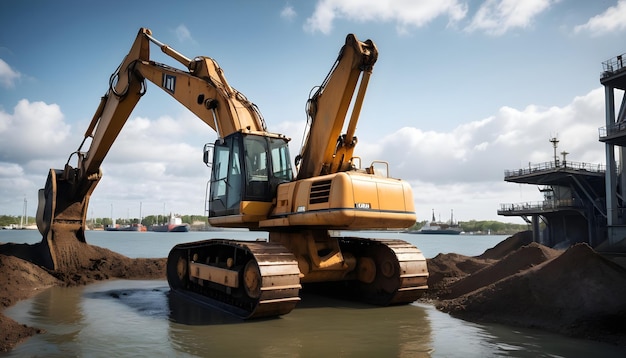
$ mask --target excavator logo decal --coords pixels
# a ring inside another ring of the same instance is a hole
[[[173,94],[175,90],[176,76],[165,74],[163,74],[163,78],[162,87]]]

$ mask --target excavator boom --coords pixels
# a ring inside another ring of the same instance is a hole
[[[307,106],[310,127],[305,142],[298,158],[300,165],[297,178],[302,179],[349,170],[352,166],[352,154],[357,141],[354,135],[365,94],[374,65],[378,57],[378,49],[370,39],[364,42],[359,41],[352,33],[346,37],[345,45],[341,49],[337,59],[326,79],[309,100]],[[345,134],[341,134],[351,103],[352,111]],[[358,83],[359,87],[355,97],[355,90]]]

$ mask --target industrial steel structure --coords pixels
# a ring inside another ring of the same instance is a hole
[[[626,67],[623,62],[624,53],[602,63],[603,69],[600,80],[605,89],[605,126],[599,129],[599,141],[605,144],[606,165],[566,161],[567,152],[563,151],[557,154],[559,140],[555,137],[550,139],[554,149],[554,157],[552,162],[529,164],[528,168],[505,171],[504,179],[508,182],[538,185],[545,198],[542,202],[510,204],[501,204],[497,214],[504,216],[520,216],[532,227],[534,241],[553,247],[566,247],[577,242],[585,242],[597,250],[609,252],[623,252],[626,247],[626,204],[624,191],[626,187],[626,175],[622,172],[626,165],[626,95]],[[615,99],[621,96],[621,103],[618,110]]]

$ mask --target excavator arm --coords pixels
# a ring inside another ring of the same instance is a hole
[[[80,177],[86,177],[99,169],[102,162],[132,111],[145,91],[145,83],[146,79],[158,86],[195,114],[222,137],[241,130],[256,131],[260,132],[266,130],[265,124],[256,106],[228,84],[222,70],[214,59],[207,57],[198,57],[191,60],[152,37],[150,30],[141,28],[129,53],[111,77],[109,90],[103,98],[85,134],[85,139],[92,138],[91,145],[84,156],[79,159]],[[184,65],[188,70],[182,70],[150,60],[150,42],[157,44],[163,52]]]
[[[84,139],[76,152],[72,153],[63,169],[51,169],[44,188],[39,191],[39,205],[37,213],[37,225],[44,238],[43,265],[53,269],[63,269],[72,264],[76,242],[85,242],[86,213],[90,196],[102,176],[100,166],[136,105],[146,90],[145,80],[149,80],[177,100],[218,133],[221,139],[235,133],[248,133],[268,137],[265,124],[256,106],[242,94],[230,86],[217,62],[208,57],[198,57],[191,60],[152,37],[150,29],[141,28],[129,52],[110,79],[108,90],[102,99],[84,135]],[[150,60],[150,42],[159,46],[162,51],[185,66],[187,70],[182,70]],[[74,155],[77,163],[74,167],[69,164]]]
[[[354,136],[360,112],[371,73],[378,56],[378,51],[374,43],[370,40],[363,42],[359,41],[353,34],[349,34],[346,38],[345,44],[341,49],[337,59],[328,75],[320,87],[316,90],[307,103],[307,111],[310,127],[303,146],[299,155],[296,159],[299,165],[299,169],[297,179],[304,179],[326,174],[330,174],[345,171],[352,168],[352,154],[358,139]],[[352,111],[345,134],[341,134],[351,103]],[[355,96],[358,83],[358,90]]]

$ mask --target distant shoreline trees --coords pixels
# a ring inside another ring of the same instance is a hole
[[[490,233],[496,235],[510,235],[521,231],[528,230],[527,224],[518,224],[487,220],[485,221],[471,220],[457,223],[465,233]],[[148,226],[167,223],[169,216],[161,215],[149,215],[141,219],[141,225]],[[182,222],[191,225],[201,223],[208,225],[207,217],[203,215],[176,215],[181,218]],[[0,227],[11,226],[19,226],[22,221],[22,216],[0,215]],[[111,218],[93,218],[88,220],[87,224],[89,228],[94,229],[103,228],[112,224]],[[139,224],[140,218],[116,218],[116,224],[122,225]],[[418,230],[427,223],[427,220],[415,223],[409,230]],[[32,225],[35,223],[35,218],[30,216],[24,221]]]
[[[489,233],[495,235],[511,235],[521,231],[529,230],[528,224],[520,224],[510,223],[488,220],[483,221],[471,220],[470,221],[458,222],[457,225],[466,233],[479,233],[484,234]],[[410,231],[414,231],[418,230],[425,225],[429,221],[422,221],[417,223],[408,230]]]
[[[22,221],[22,216],[0,215],[0,227],[18,227]],[[141,219],[141,224],[145,226],[168,223],[169,216],[159,215],[150,215]],[[91,218],[87,220],[87,226],[92,229],[95,228],[103,228],[112,224],[112,219],[106,217],[104,218]],[[206,216],[200,215],[176,215],[181,218],[183,223],[193,224],[201,222],[206,224],[208,222]],[[123,225],[137,224],[140,223],[140,218],[116,218],[115,220],[116,224]],[[24,220],[24,223],[35,224],[36,220],[35,217],[29,216],[28,220]]]

